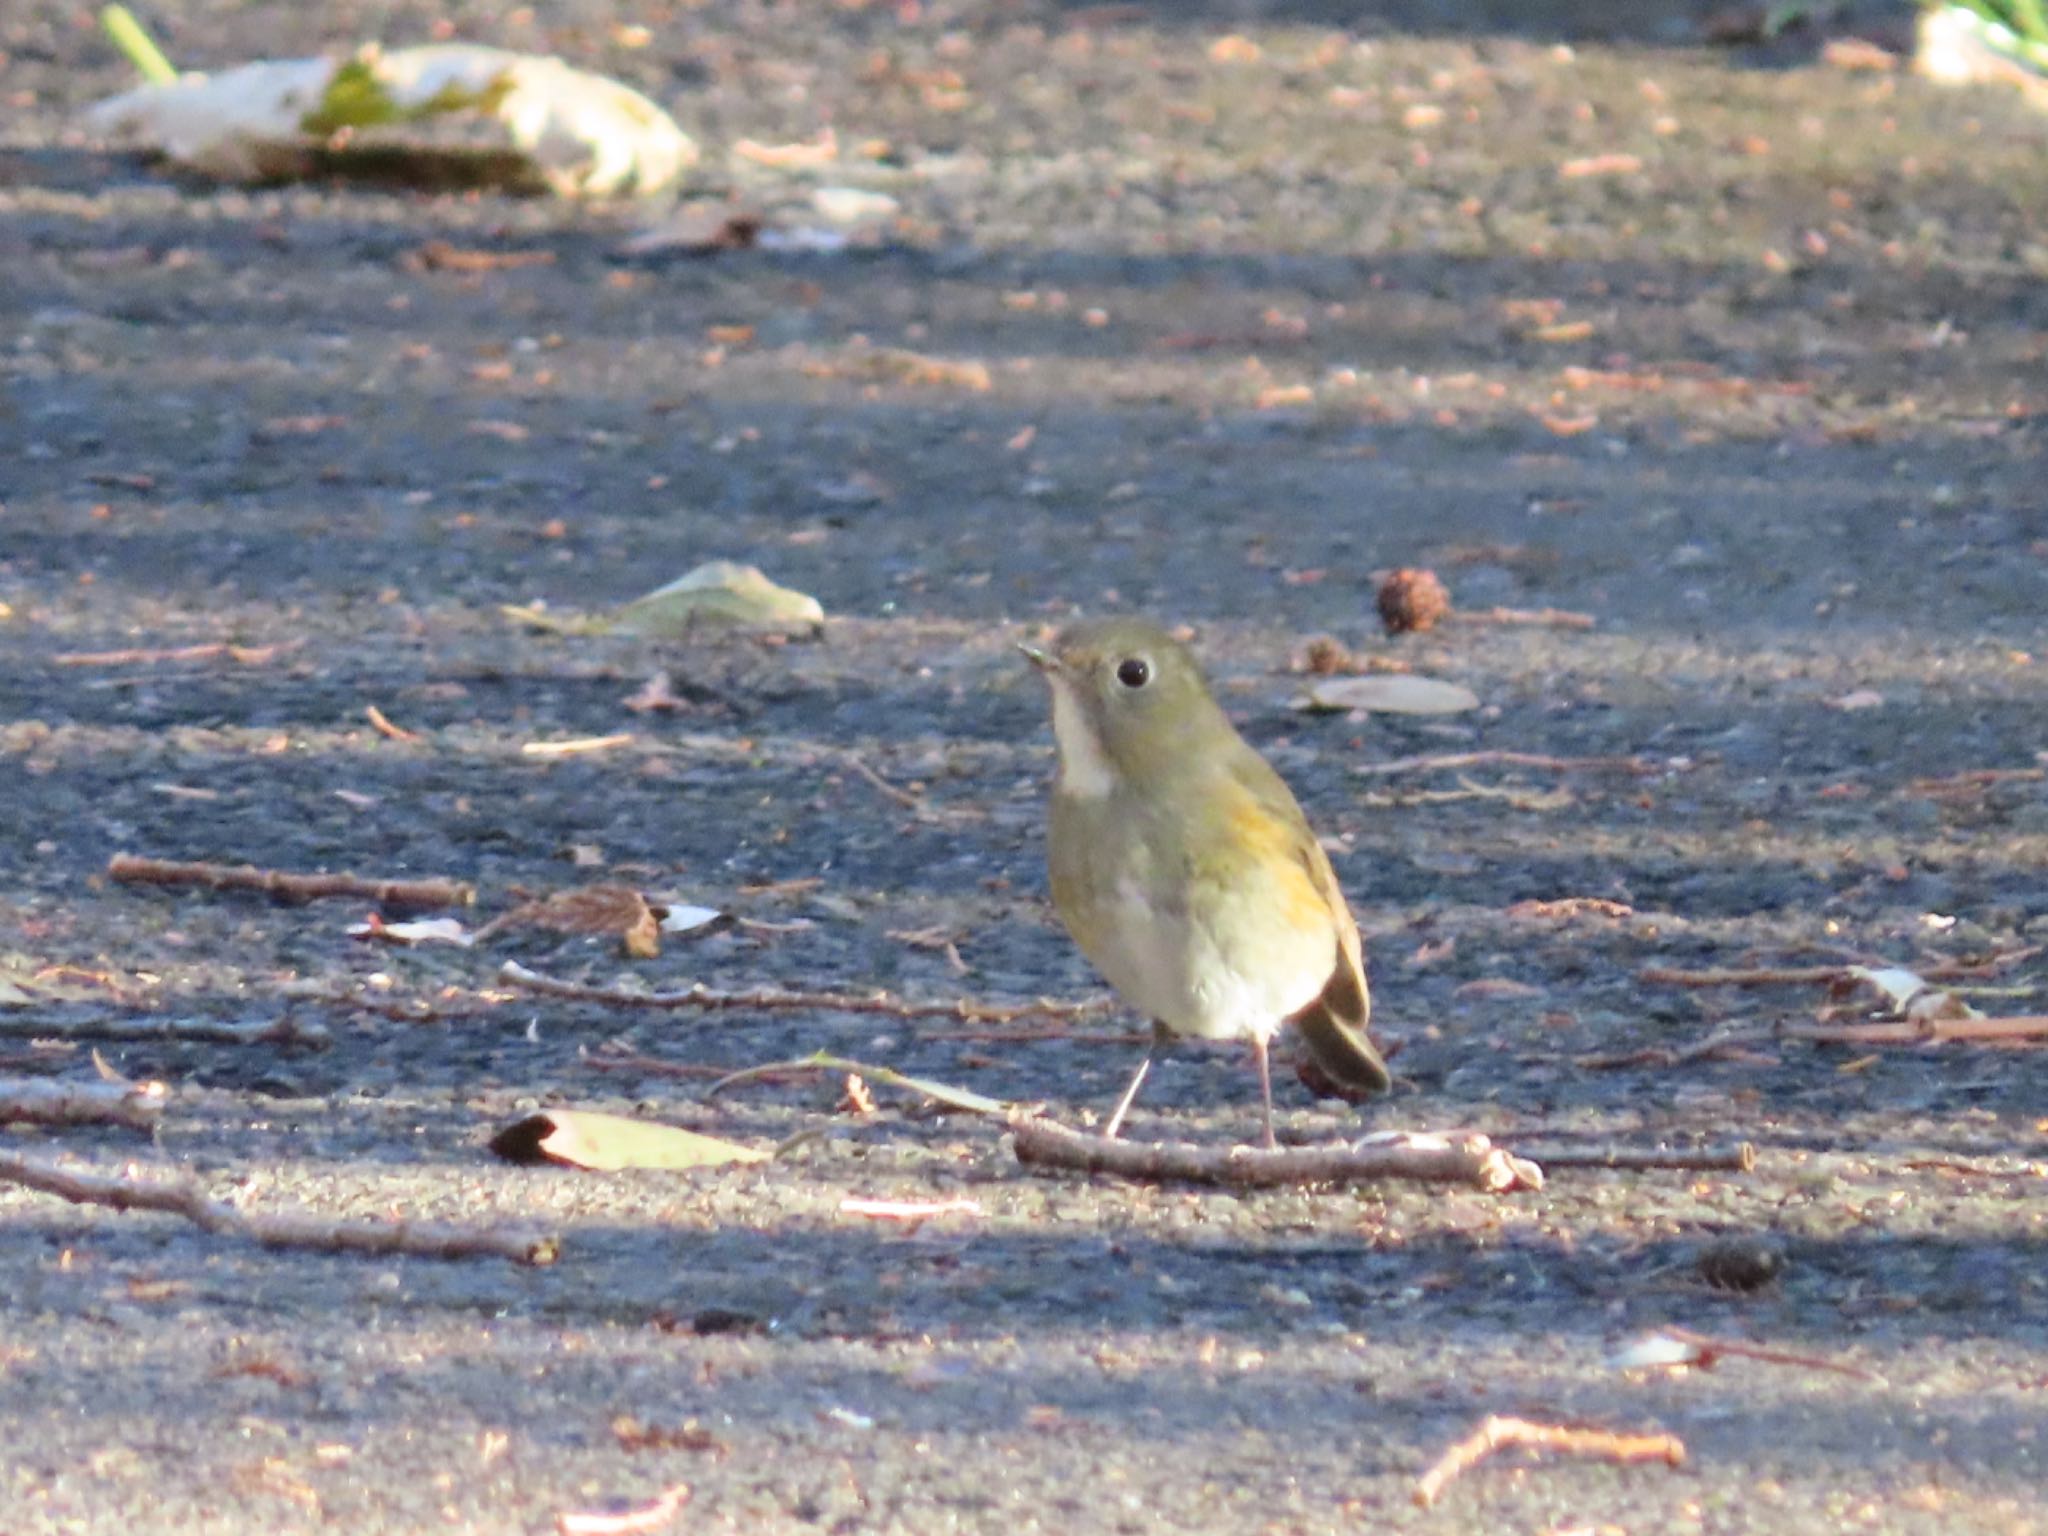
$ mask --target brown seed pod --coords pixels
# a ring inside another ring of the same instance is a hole
[[[1451,611],[1449,592],[1434,572],[1425,568],[1401,568],[1392,571],[1382,580],[1377,593],[1377,609],[1387,632],[1391,635],[1428,630]]]

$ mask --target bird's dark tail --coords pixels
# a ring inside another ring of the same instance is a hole
[[[1361,1094],[1385,1093],[1393,1086],[1390,1071],[1365,1030],[1370,1017],[1369,994],[1358,966],[1342,958],[1324,992],[1292,1018],[1319,1068],[1338,1085]]]

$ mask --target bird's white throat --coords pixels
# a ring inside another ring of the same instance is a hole
[[[1116,772],[1071,682],[1058,674],[1050,677],[1053,725],[1059,756],[1058,793],[1082,799],[1099,799],[1108,796],[1117,785]]]

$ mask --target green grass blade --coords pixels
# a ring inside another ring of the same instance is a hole
[[[104,7],[100,17],[104,30],[147,83],[156,85],[169,84],[178,78],[178,72],[133,14],[124,5],[115,4]]]

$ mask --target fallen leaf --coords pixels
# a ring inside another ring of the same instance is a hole
[[[1652,1331],[1628,1342],[1608,1356],[1606,1363],[1609,1368],[1624,1371],[1672,1368],[1697,1364],[1704,1354],[1695,1344],[1674,1338],[1661,1331]]]
[[[980,1215],[982,1209],[978,1201],[966,1198],[934,1201],[895,1200],[848,1197],[840,1202],[839,1209],[842,1213],[889,1220],[920,1221],[939,1215],[956,1214]]]
[[[510,928],[529,927],[564,934],[619,934],[624,949],[630,958],[653,958],[659,951],[659,923],[644,896],[635,888],[614,884],[594,884],[564,890],[514,908],[490,922],[477,936],[490,937]]]
[[[896,216],[901,206],[898,199],[885,193],[850,187],[828,186],[815,189],[812,194],[812,205],[823,218],[835,225],[850,226],[886,221]]]
[[[654,674],[633,694],[622,701],[625,708],[635,713],[650,713],[660,711],[677,711],[687,707],[686,701],[674,693],[670,675],[665,671]]]
[[[671,903],[662,908],[660,916],[660,928],[663,933],[685,934],[699,931],[720,923],[727,918],[727,914],[717,909],[692,905]]]
[[[203,174],[230,181],[258,181],[359,170],[390,175],[394,156],[424,184],[456,174],[496,184],[535,185],[566,196],[649,193],[672,182],[698,158],[697,146],[654,101],[616,81],[575,69],[558,59],[467,44],[443,44],[387,51],[372,42],[347,56],[258,61],[212,75],[190,72],[97,103],[86,115],[87,129],[101,138],[148,149]],[[461,136],[452,144],[422,124],[452,124]]]
[[[630,1505],[622,1503],[602,1510],[560,1512],[556,1518],[558,1536],[634,1536],[656,1530],[670,1523],[691,1496],[689,1485],[678,1484],[666,1489],[652,1501]]]
[[[646,258],[675,253],[698,255],[754,248],[766,220],[761,212],[720,199],[697,199],[683,202],[657,224],[633,236],[621,245],[620,254],[629,258]]]
[[[1305,691],[1293,701],[1293,708],[1317,712],[1346,712],[1356,710],[1393,714],[1424,715],[1462,713],[1479,707],[1477,695],[1460,685],[1411,674],[1377,674],[1361,676],[1320,677],[1309,683]]]
[[[1889,1013],[1908,1022],[1918,1023],[1981,1017],[1981,1013],[1949,991],[1939,988],[1911,970],[1900,967],[1867,967],[1852,964],[1843,973],[1873,995]]]
[[[614,617],[615,626],[623,632],[654,637],[680,637],[702,624],[784,634],[815,634],[824,624],[824,610],[813,596],[774,584],[757,567],[716,559],[696,567],[682,577],[624,606]]]
[[[475,938],[458,919],[442,918],[387,923],[374,912],[365,922],[352,925],[345,931],[350,937],[404,945],[424,943],[447,943],[468,948],[476,942]]]
[[[594,1111],[557,1109],[528,1116],[498,1131],[489,1142],[490,1151],[507,1161],[524,1164],[551,1162],[591,1171],[614,1171],[631,1168],[680,1169],[766,1162],[770,1154],[678,1127]]]

